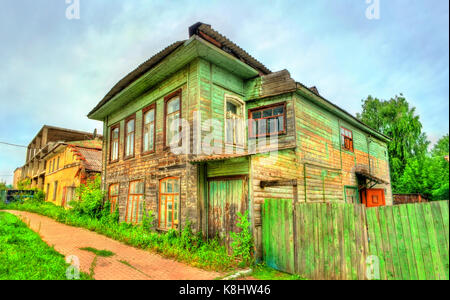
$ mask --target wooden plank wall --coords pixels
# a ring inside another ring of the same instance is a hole
[[[378,256],[380,261],[380,279],[427,280],[449,280],[449,209],[448,200],[439,202],[419,203],[373,208],[367,209],[367,216],[370,242],[370,254]]]
[[[448,201],[380,207],[367,209],[362,205],[335,203],[304,203],[292,204],[292,200],[278,199],[266,199],[262,209],[262,235],[263,257],[268,266],[285,272],[298,274],[305,278],[323,280],[330,279],[353,280],[366,280],[366,261],[371,255],[379,258],[379,274],[373,279],[387,280],[391,279],[400,280],[449,279],[449,208]]]

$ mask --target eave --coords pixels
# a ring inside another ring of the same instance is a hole
[[[236,75],[245,80],[259,75],[258,71],[228,53],[205,41],[196,35],[194,35],[181,46],[176,49],[156,65],[102,105],[97,107],[88,114],[88,118],[96,120],[103,121],[105,117],[151,89],[174,73],[178,71],[195,59],[201,58],[213,63]]]

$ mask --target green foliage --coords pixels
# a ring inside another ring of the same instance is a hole
[[[112,251],[106,250],[100,250],[90,247],[83,247],[85,248],[80,248],[80,250],[88,251],[93,253],[98,256],[105,257],[110,257],[115,255]]]
[[[144,212],[142,218],[141,226],[142,226],[144,230],[149,231],[153,231],[155,227],[155,215],[153,211],[151,210]]]
[[[103,203],[104,198],[105,194],[101,187],[101,179],[100,175],[96,175],[95,179],[89,180],[75,189],[75,194],[79,201],[72,201],[69,203],[77,213],[98,219],[102,217]]]
[[[357,114],[357,118],[371,127],[392,138],[388,146],[392,184],[394,193],[420,193],[432,200],[448,200],[449,190],[449,167],[448,162],[443,157],[449,154],[449,136],[448,134],[439,140],[429,154],[428,149],[429,142],[422,130],[422,125],[418,117],[415,113],[415,108],[410,108],[409,104],[404,97],[401,95],[387,101],[383,101],[370,96],[362,103],[362,114]]]
[[[18,190],[29,190],[31,187],[31,179],[29,178],[27,178],[23,180],[18,182],[17,187]]]
[[[0,203],[0,209],[6,209],[27,211],[47,216],[57,221],[68,225],[85,228],[132,246],[139,248],[157,252],[166,257],[171,258],[188,263],[194,266],[219,271],[231,270],[237,266],[237,261],[227,253],[226,248],[220,243],[218,239],[204,240],[200,233],[194,234],[189,221],[181,232],[174,230],[170,230],[166,233],[159,233],[151,231],[141,225],[134,225],[126,223],[118,223],[118,214],[117,209],[114,214],[109,214],[109,208],[105,204],[105,209],[100,212],[100,218],[94,218],[87,214],[80,213],[74,209],[67,210],[50,202],[39,203],[24,202],[26,203],[12,203],[7,205]]]
[[[0,211],[0,280],[65,280],[67,267],[70,265],[65,262],[64,256],[60,254],[50,247],[34,232],[15,216]],[[89,279],[88,275],[80,272],[80,279]]]
[[[8,190],[8,185],[7,187],[6,182],[0,182],[0,191]]]
[[[298,275],[285,273],[276,270],[269,267],[264,264],[260,264],[255,266],[254,265],[251,275],[254,278],[258,280],[305,280]]]
[[[250,265],[253,261],[253,239],[252,234],[250,230],[251,224],[248,218],[250,212],[246,211],[244,215],[243,213],[237,212],[238,218],[237,227],[241,230],[237,233],[231,231],[230,234],[232,241],[231,245],[233,256],[240,259],[246,265]]]
[[[362,114],[357,114],[357,118],[374,129],[388,136],[392,139],[388,146],[392,184],[394,191],[398,191],[400,186],[399,179],[403,172],[409,159],[419,156],[425,155],[429,143],[425,135],[422,131],[422,125],[419,118],[415,113],[415,108],[411,108],[405,98],[401,94],[389,100],[385,101],[374,98],[370,96],[362,102]]]

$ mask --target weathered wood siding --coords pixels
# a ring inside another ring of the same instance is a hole
[[[345,202],[344,191],[345,186],[357,187],[358,183],[355,173],[355,166],[364,165],[376,176],[390,182],[389,167],[386,144],[371,137],[362,131],[308,100],[298,94],[294,94],[297,142],[299,159],[299,163],[304,165],[306,193],[306,201],[311,202]],[[344,127],[353,132],[354,152],[342,149],[340,138],[340,127]],[[386,185],[377,185],[373,188],[381,188],[385,190],[386,205],[392,205],[392,194],[390,184]]]

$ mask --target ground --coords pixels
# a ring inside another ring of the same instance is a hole
[[[7,211],[20,217],[32,230],[36,231],[47,244],[54,246],[55,250],[67,257],[71,255],[78,257],[81,271],[91,274],[96,280],[119,280],[123,279],[138,280],[152,279],[165,280],[209,280],[224,276],[216,272],[202,270],[176,261],[165,258],[155,254],[126,245],[96,233],[80,228],[74,227],[59,223],[49,218],[34,213],[14,211]]]

